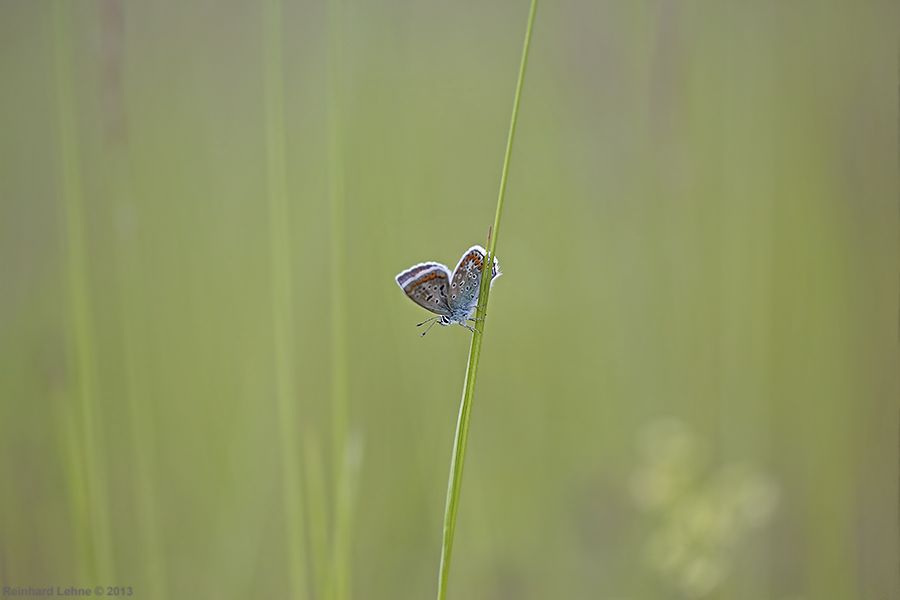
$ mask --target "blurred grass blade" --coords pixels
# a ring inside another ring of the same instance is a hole
[[[326,481],[320,441],[314,427],[307,427],[304,431],[303,443],[304,447],[303,457],[305,462],[304,483],[309,529],[309,535],[312,552],[311,562],[313,570],[312,580],[315,598],[319,600],[329,600],[332,596],[332,587],[329,575],[330,559]]]
[[[96,581],[110,582],[114,581],[104,454],[102,450],[103,428],[97,404],[95,376],[95,348],[90,310],[91,302],[89,288],[80,160],[79,156],[75,107],[75,94],[71,58],[73,52],[70,34],[72,24],[71,5],[67,0],[57,0],[53,5],[52,10],[57,90],[56,94],[61,152],[66,256],[68,260],[68,277],[71,317],[74,378],[77,383],[77,396],[80,402],[80,434],[84,452],[84,486],[86,490],[89,515],[85,522],[90,523],[90,534],[82,529],[75,533],[78,537],[89,536],[93,556],[87,559]],[[82,540],[79,545],[84,547],[89,545]]]
[[[66,391],[54,389],[55,416],[59,446],[60,462],[65,475],[69,517],[73,526],[79,575],[87,581],[94,577],[95,570],[90,533],[89,512],[83,468],[84,461],[82,441],[76,415],[71,403],[71,399]],[[1,508],[14,504],[3,499]],[[6,467],[4,475],[10,471]]]
[[[284,131],[284,104],[282,28],[282,0],[269,0],[266,5],[266,23],[265,86],[268,192],[270,220],[272,303],[280,442],[289,580],[291,599],[302,600],[308,596],[306,570],[304,512],[302,505],[300,469],[302,463],[297,446],[297,402],[293,366],[296,362],[293,342],[294,330],[290,244],[289,210],[286,187],[286,165]]]
[[[537,0],[532,0],[523,49],[501,179],[500,189],[494,223],[488,238],[488,254],[482,274],[479,298],[479,307],[476,312],[477,328],[473,335],[457,427],[449,479],[443,529],[443,538],[438,590],[438,599],[443,600],[446,596],[450,564],[469,426],[480,353],[481,343],[486,322],[486,312],[489,295],[493,260],[498,235],[509,165],[526,65],[537,4]]]
[[[138,543],[148,596],[164,600],[167,596],[164,550],[157,506],[157,488],[153,474],[157,472],[155,461],[156,451],[154,443],[156,431],[153,412],[150,408],[152,397],[148,383],[147,360],[143,339],[147,292],[142,283],[141,274],[145,272],[140,260],[137,210],[131,169],[127,114],[122,84],[125,64],[125,21],[124,0],[103,0],[98,11],[101,40],[100,62],[102,66],[98,89],[102,104],[106,109],[103,122],[104,162],[108,189],[115,212],[115,286],[120,315],[121,344],[125,387],[122,396],[127,406],[134,464],[130,471],[139,536],[134,540]]]
[[[345,257],[344,137],[343,72],[343,11],[341,0],[330,0],[328,4],[328,39],[329,47],[327,137],[328,200],[331,220],[331,328],[332,476],[334,488],[334,521],[331,569],[332,580],[328,588],[334,600],[344,600],[348,597],[350,586],[351,501],[349,480],[354,476],[349,471],[348,406],[349,402],[346,322]]]
[[[358,484],[360,467],[362,455],[362,436],[355,431],[347,436],[346,446],[341,454],[344,463],[339,472],[339,479],[336,485],[335,504],[336,516],[333,547],[334,559],[333,563],[334,583],[333,597],[338,600],[349,597],[351,590],[351,566],[349,558],[351,550],[352,532],[353,501]]]

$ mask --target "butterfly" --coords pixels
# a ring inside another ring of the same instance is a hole
[[[487,253],[483,247],[476,245],[465,251],[452,273],[445,265],[435,262],[420,263],[398,274],[395,279],[406,295],[414,302],[438,316],[431,318],[417,325],[421,326],[429,321],[433,321],[422,335],[423,337],[435,322],[447,327],[455,322],[474,332],[475,329],[467,324],[467,320],[476,321],[472,317],[476,309],[479,296],[482,270]],[[491,278],[491,287],[496,278],[502,274],[496,257],[494,257]]]

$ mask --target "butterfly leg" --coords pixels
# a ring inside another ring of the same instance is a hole
[[[441,318],[440,316],[436,316],[426,320],[416,325],[418,327],[424,325],[424,324],[434,320],[436,319],[440,319]]]
[[[476,332],[481,333],[480,331],[470,326],[465,324],[466,323],[459,322],[460,325],[473,332],[473,333]]]
[[[477,309],[485,305],[477,305],[473,308],[476,309]],[[487,314],[486,312],[485,315]]]
[[[484,318],[480,318],[469,316],[468,320],[475,322],[484,320]],[[474,308],[476,309],[484,305],[476,305]],[[475,313],[474,312],[470,312],[470,315]],[[486,317],[486,312],[485,315]]]
[[[421,337],[424,337],[435,323],[439,322],[433,319],[429,319],[429,321],[433,321],[432,322],[421,335]],[[428,321],[418,324],[421,325]]]

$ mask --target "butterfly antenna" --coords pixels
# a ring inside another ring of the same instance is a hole
[[[432,321],[432,322],[428,327],[421,335],[421,337],[424,337],[437,321],[433,319],[428,319]],[[424,323],[425,322],[421,323],[424,324]]]
[[[418,327],[424,325],[424,324],[439,318],[441,317],[439,316],[435,317],[433,317],[416,325]]]

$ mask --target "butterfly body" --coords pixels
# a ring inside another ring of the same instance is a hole
[[[441,263],[431,262],[421,263],[402,272],[396,276],[397,283],[409,298],[424,308],[437,315],[434,319],[444,327],[456,323],[471,330],[466,321],[471,319],[477,307],[483,266],[486,259],[486,251],[481,246],[475,245],[465,252],[453,272]],[[491,286],[495,279],[501,275],[497,259],[494,258],[491,277]]]

